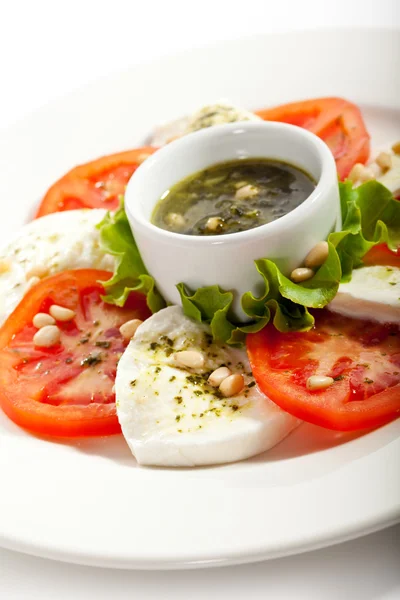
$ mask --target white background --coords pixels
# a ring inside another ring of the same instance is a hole
[[[328,2],[321,0],[271,0],[177,1],[61,0],[43,1],[0,0],[0,129],[8,126],[36,108],[94,79],[137,63],[196,46],[256,33],[322,27],[400,27],[400,3],[396,0],[337,0]],[[88,568],[57,563],[0,550],[0,597],[9,600],[25,599],[56,600],[148,598],[200,599],[209,597],[252,600],[257,598],[324,600],[391,600],[400,599],[400,525],[385,531],[327,549],[298,556],[247,566],[198,571],[145,573]],[[164,92],[173,94],[173,90],[160,90],[160,103]]]

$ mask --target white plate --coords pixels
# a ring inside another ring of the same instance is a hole
[[[0,413],[0,543],[5,547],[46,557],[93,565],[139,568],[175,568],[240,563],[304,551],[361,535],[394,523],[400,518],[400,420],[360,437],[327,431],[305,424],[269,453],[238,464],[193,470],[139,469],[121,437],[74,443],[54,443],[29,436]],[[261,107],[281,102],[326,95],[343,95],[361,104],[375,145],[400,139],[400,72],[394,63],[400,54],[400,32],[343,30],[272,35],[226,43],[205,50],[196,50],[99,81],[37,112],[0,136],[0,202],[2,206],[1,239],[25,220],[34,202],[52,181],[76,163],[139,144],[155,123],[177,117],[204,103],[225,97],[245,107]]]

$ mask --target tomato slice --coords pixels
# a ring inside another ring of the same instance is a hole
[[[255,113],[265,120],[285,122],[305,128],[319,136],[330,148],[336,161],[338,174],[340,179],[345,179],[356,162],[365,163],[369,157],[370,147],[370,137],[367,131],[359,107],[343,99],[333,97],[331,98],[320,98],[281,105],[274,108],[259,110]]]
[[[371,248],[367,254],[362,259],[364,264],[368,266],[374,265],[393,266],[400,268],[400,247],[397,248],[397,251],[390,250],[386,244],[379,244]]]
[[[132,293],[123,309],[105,303],[100,299],[104,291],[98,280],[106,280],[112,275],[108,272],[90,269],[64,272],[44,279],[30,290],[0,329],[0,405],[8,416],[17,424],[33,432],[45,435],[73,437],[111,434],[120,432],[115,406],[115,396],[113,388],[118,360],[127,344],[119,332],[120,324],[134,318],[146,319],[150,315],[144,294]],[[31,322],[37,312],[47,312],[54,303],[74,310],[77,316],[71,321],[56,323],[61,331],[60,342],[49,348],[34,346],[33,337],[37,330]]]
[[[50,213],[83,208],[106,208],[113,211],[119,206],[119,196],[124,194],[127,183],[134,172],[141,163],[157,149],[153,147],[147,146],[132,150],[110,155],[76,167],[67,173],[50,188],[44,197],[36,214],[36,218]]]
[[[400,338],[398,325],[385,325],[352,319],[322,310],[316,314],[315,327],[309,332],[281,333],[271,324],[258,333],[247,335],[247,349],[254,376],[260,389],[284,410],[304,420],[327,428],[341,430],[356,430],[378,426],[400,416]],[[334,383],[325,390],[309,391],[306,386],[307,379],[314,374],[333,377]]]

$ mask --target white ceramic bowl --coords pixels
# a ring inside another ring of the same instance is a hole
[[[147,270],[154,276],[158,288],[167,301],[179,305],[180,299],[176,284],[183,281],[192,291],[202,286],[217,284],[225,291],[232,290],[235,294],[234,311],[236,319],[247,320],[240,306],[240,296],[249,289],[258,296],[264,287],[252,261],[261,258],[273,259],[286,275],[302,263],[309,250],[319,241],[325,239],[330,232],[341,227],[340,205],[335,162],[329,149],[317,136],[296,126],[273,122],[244,122],[217,126],[188,135],[165,146],[145,161],[134,174],[128,184],[125,199],[127,216]],[[299,167],[312,175],[317,182],[316,188],[304,202],[288,214],[270,223],[244,232],[211,236],[194,236],[175,233],[160,228],[150,223],[153,209],[164,192],[184,178],[214,164],[230,160],[247,158],[267,158],[285,161]]]

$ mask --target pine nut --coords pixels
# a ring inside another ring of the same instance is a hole
[[[59,342],[61,333],[59,328],[55,325],[46,325],[37,331],[33,337],[33,341],[36,346],[43,347],[51,347],[55,345]]]
[[[36,277],[41,278],[47,275],[48,273],[48,268],[38,265],[34,267],[33,267],[25,274],[26,280],[28,280],[33,277]]]
[[[209,231],[214,231],[214,232],[219,230],[222,229],[223,225],[223,221],[221,218],[217,217],[211,217],[207,220],[206,225],[206,229]]]
[[[369,172],[373,179],[375,179],[381,176],[383,171],[379,165],[375,162],[369,164],[368,168],[367,168]]]
[[[347,177],[347,179],[354,183],[360,180],[361,175],[364,169],[364,165],[360,163],[356,163],[352,168],[350,172]]]
[[[143,322],[142,320],[138,319],[133,319],[126,322],[122,325],[120,326],[119,330],[124,339],[129,340],[134,337],[135,333],[138,328]]]
[[[392,167],[392,160],[391,155],[387,152],[382,152],[376,157],[376,162],[383,171],[387,171],[388,170]]]
[[[332,377],[322,376],[312,376],[308,378],[306,385],[307,389],[311,391],[315,391],[325,389],[329,387],[333,384],[334,380]]]
[[[314,273],[312,269],[304,267],[300,267],[293,270],[290,276],[291,280],[297,283],[299,283],[307,280],[313,277]]]
[[[211,386],[215,387],[219,387],[224,380],[232,374],[231,370],[227,367],[220,367],[211,373],[211,374],[208,379],[208,382]]]
[[[328,257],[329,251],[329,247],[327,241],[321,241],[316,244],[310,251],[307,255],[305,259],[305,267],[312,269],[321,266],[325,262]]]
[[[174,359],[176,363],[180,366],[196,369],[203,368],[205,360],[203,355],[201,352],[193,350],[188,350],[186,351],[181,351],[174,354]]]
[[[243,199],[250,198],[257,195],[259,192],[258,188],[250,184],[248,184],[238,189],[235,194],[235,199],[241,200]]]
[[[55,325],[55,319],[50,315],[46,313],[37,313],[33,318],[32,322],[34,326],[35,327],[39,329],[49,325]]]
[[[357,182],[362,183],[371,180],[375,178],[375,176],[371,169],[367,167],[360,163],[356,163],[351,170],[347,178],[349,180],[356,184]]]
[[[64,322],[69,321],[75,318],[76,314],[75,311],[72,310],[65,307],[54,304],[50,307],[49,312],[52,317],[58,321]]]
[[[359,180],[362,183],[375,179],[375,173],[374,173],[372,168],[368,167],[364,167],[364,170],[362,171],[361,176]]]
[[[186,222],[184,217],[180,214],[171,212],[166,215],[165,220],[166,224],[171,227],[178,228],[180,228],[179,229],[184,227]]]
[[[392,145],[392,149],[395,154],[400,154],[400,141],[399,141]]]
[[[223,380],[219,387],[220,392],[226,397],[230,397],[239,394],[243,390],[244,386],[244,377],[240,374],[232,374]]]

